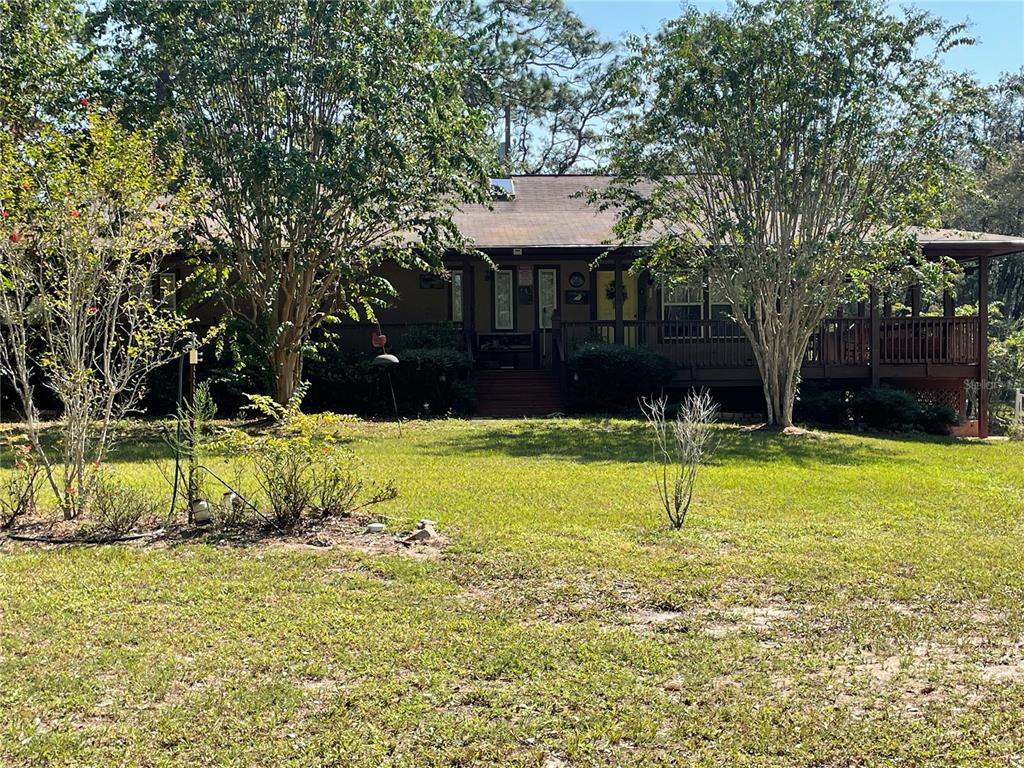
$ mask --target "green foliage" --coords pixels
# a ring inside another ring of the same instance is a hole
[[[639,407],[639,398],[657,395],[672,382],[676,372],[675,364],[670,360],[645,347],[630,347],[594,341],[584,343],[575,349],[568,360],[569,375],[571,383],[569,395],[572,409],[584,412],[602,412],[633,411]]]
[[[140,521],[147,520],[155,516],[158,506],[146,491],[126,484],[108,469],[97,472],[96,480],[89,499],[88,512],[99,531],[115,536],[122,536],[130,532],[138,526]]]
[[[872,429],[897,431],[914,429],[919,422],[921,410],[917,400],[907,391],[885,386],[863,388],[854,395],[850,405],[853,418],[856,423]]]
[[[800,393],[795,409],[797,420],[828,426],[843,426],[848,424],[850,419],[848,397],[846,391],[827,389],[810,389]]]
[[[1017,71],[1005,74],[998,83],[987,90],[984,119],[977,122],[981,140],[980,146],[970,145],[963,147],[965,164],[977,175],[977,185],[964,185],[946,217],[947,225],[958,228],[1020,236],[1024,234],[1024,66]],[[1008,316],[1015,319],[1024,318],[1024,261],[1018,258],[994,259],[992,266],[992,299],[1005,303]]]
[[[440,324],[418,324],[407,327],[402,334],[396,347],[398,351],[413,349],[439,349],[464,350],[466,345],[464,332],[459,324],[453,323],[442,323]]]
[[[79,100],[87,96],[95,73],[87,49],[81,44],[82,18],[78,4],[73,0],[4,0],[0,8],[0,130],[19,136],[31,135],[39,126],[64,122],[79,105]]]
[[[993,383],[1007,387],[1024,388],[1024,326],[1018,325],[1006,334],[1005,338],[990,339],[989,346],[989,371],[990,379]]]
[[[157,153],[154,131],[129,131],[120,125],[117,114],[82,106],[80,133],[71,136],[51,126],[39,126],[29,137],[0,132],[0,264],[0,311],[7,321],[0,332],[0,374],[14,384],[32,442],[41,455],[48,481],[67,517],[80,513],[91,489],[91,466],[101,462],[120,420],[139,406],[148,375],[176,356],[188,322],[165,303],[153,298],[152,287],[162,259],[178,248],[178,236],[194,216],[195,190],[177,153]],[[37,388],[40,383],[54,395],[61,405],[60,462],[49,461],[40,435]]]
[[[466,43],[472,71],[466,86],[468,101],[487,110],[499,146],[504,140],[506,106],[510,111],[511,143],[509,155],[495,164],[502,173],[566,173],[581,163],[593,163],[599,152],[604,127],[602,122],[619,103],[617,90],[609,87],[609,59],[615,45],[603,39],[560,0],[459,0],[442,6],[447,22]]]
[[[921,405],[917,425],[921,430],[929,434],[941,435],[948,434],[950,427],[957,425],[960,420],[958,412],[949,406],[941,403],[928,402]]]
[[[310,386],[304,382],[286,404],[277,403],[271,396],[250,395],[250,410],[272,420],[271,427],[255,435],[236,429],[225,430],[220,444],[238,461],[247,464],[257,492],[252,499],[264,520],[276,528],[291,529],[311,515],[322,517],[348,515],[367,506],[385,502],[397,497],[397,488],[390,481],[377,488],[369,488],[358,474],[363,470],[355,456],[338,444],[338,433],[353,419],[332,414],[309,415],[302,412],[301,404]]]
[[[473,398],[473,388],[470,383],[470,362],[464,350],[464,337],[458,327],[445,325],[424,325],[406,328],[397,347],[398,365],[386,369],[373,366],[371,355],[336,349],[320,349],[307,364],[307,373],[311,385],[308,403],[312,410],[338,410],[365,415],[389,415],[393,413],[390,386],[394,387],[395,398],[401,414],[427,416],[466,411]]]
[[[654,36],[633,42],[618,85],[633,97],[632,110],[613,123],[613,182],[594,198],[619,209],[617,232],[623,244],[654,240],[639,259],[666,280],[707,273],[713,288],[732,304],[732,313],[753,345],[766,389],[769,422],[789,423],[802,359],[811,334],[836,306],[863,296],[869,283],[883,290],[919,281],[934,292],[943,284],[943,262],[923,262],[911,226],[932,224],[963,175],[958,138],[968,136],[978,99],[970,81],[944,71],[942,55],[963,42],[962,27],[947,28],[939,19],[914,9],[895,16],[881,0],[764,0],[738,0],[725,15],[689,9]]]
[[[10,528],[21,517],[36,512],[38,492],[42,477],[43,467],[33,446],[25,435],[15,439],[7,439],[3,441],[3,447],[9,449],[13,459],[13,466],[10,472],[0,477],[0,530]]]
[[[253,325],[255,340],[267,339],[266,364],[276,379],[275,398],[284,403],[302,380],[302,354],[308,351],[314,330],[341,317],[369,316],[394,290],[377,272],[384,260],[438,270],[444,250],[466,246],[451,216],[463,201],[483,199],[488,184],[484,166],[484,115],[463,100],[466,64],[462,43],[438,22],[430,0],[357,0],[341,3],[283,3],[276,0],[207,3],[110,0],[100,13],[109,26],[104,38],[117,80],[139,88],[124,95],[140,116],[152,102],[152,82],[168,83],[162,107],[174,121],[170,138],[184,150],[211,192],[210,210],[200,223],[232,316]]]

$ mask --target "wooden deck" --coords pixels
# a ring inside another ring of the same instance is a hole
[[[978,320],[974,318],[938,317],[879,318],[874,344],[871,318],[852,317],[827,319],[812,337],[806,352],[802,375],[806,379],[909,378],[968,378],[977,376],[979,360]],[[646,346],[675,362],[679,368],[679,382],[746,383],[760,381],[753,350],[737,324],[730,321],[623,321],[618,342],[630,346]],[[616,323],[612,321],[562,322],[560,332],[560,346],[566,356],[588,339],[616,343]]]

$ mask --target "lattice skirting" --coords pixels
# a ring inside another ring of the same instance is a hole
[[[927,381],[900,383],[899,387],[908,391],[922,404],[940,404],[948,406],[960,414],[961,419],[966,418],[967,408],[967,402],[965,380],[953,380],[941,381],[931,380]]]

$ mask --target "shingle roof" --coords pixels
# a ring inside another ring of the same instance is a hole
[[[608,176],[592,175],[567,175],[563,176],[513,176],[516,198],[509,200],[493,200],[490,208],[483,205],[468,205],[455,215],[455,220],[463,234],[484,250],[491,248],[543,247],[554,248],[601,247],[613,240],[613,226],[617,216],[614,210],[600,211],[579,194],[588,189],[604,189],[612,178]],[[940,253],[945,248],[954,251],[975,253],[981,251],[993,255],[1024,251],[1024,238],[993,234],[944,229],[917,229],[918,240],[926,250]]]
[[[609,184],[610,176],[568,175],[564,176],[512,176],[516,198],[509,200],[493,200],[490,209],[483,205],[467,206],[455,215],[455,221],[463,235],[473,240],[476,246],[483,249],[494,247],[590,247],[602,245],[613,237],[612,229],[617,216],[613,210],[600,211],[577,194],[589,188],[600,189]]]

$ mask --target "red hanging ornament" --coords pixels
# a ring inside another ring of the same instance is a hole
[[[375,332],[374,332],[372,336],[371,342],[373,347],[378,348],[382,348],[386,345],[387,341],[387,335]]]

